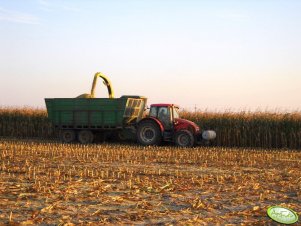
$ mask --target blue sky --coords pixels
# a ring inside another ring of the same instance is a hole
[[[89,92],[94,73],[100,71],[107,75],[112,82],[116,97],[126,94],[142,95],[148,97],[149,103],[167,102],[176,103],[187,109],[197,108],[221,111],[226,109],[239,110],[301,110],[301,0],[247,0],[243,1],[167,0],[90,0],[86,1],[70,0],[61,1],[53,0],[0,0],[0,106],[25,106],[44,107],[44,97],[74,97],[80,94]],[[100,82],[97,89],[97,97],[107,97],[106,88]]]

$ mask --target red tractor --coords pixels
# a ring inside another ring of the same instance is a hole
[[[178,106],[171,104],[152,104],[150,108],[149,115],[141,120],[138,124],[137,129],[137,138],[139,143],[143,145],[159,145],[162,141],[173,142],[178,146],[183,147],[191,147],[198,143],[202,140],[210,140],[215,139],[216,135],[215,131],[209,130],[201,132],[199,126],[193,122],[188,120],[182,119],[179,116],[178,110]]]

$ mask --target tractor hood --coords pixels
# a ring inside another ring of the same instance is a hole
[[[195,131],[195,132],[199,132],[200,129],[198,125],[191,121],[184,119],[183,119],[178,118],[174,119],[176,130],[181,129],[188,129],[189,127],[193,127]]]

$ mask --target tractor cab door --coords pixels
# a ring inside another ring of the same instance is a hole
[[[171,108],[169,107],[165,107],[166,106],[162,107],[158,107],[158,118],[162,123],[164,127],[165,130],[171,130],[173,126],[172,119]]]

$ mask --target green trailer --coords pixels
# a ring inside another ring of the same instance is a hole
[[[72,142],[77,139],[82,143],[88,143],[92,142],[96,134],[107,133],[126,134],[125,131],[129,131],[142,119],[147,100],[145,97],[137,96],[123,96],[119,98],[46,98],[45,101],[49,118],[55,128],[59,131],[61,139],[65,142]]]

